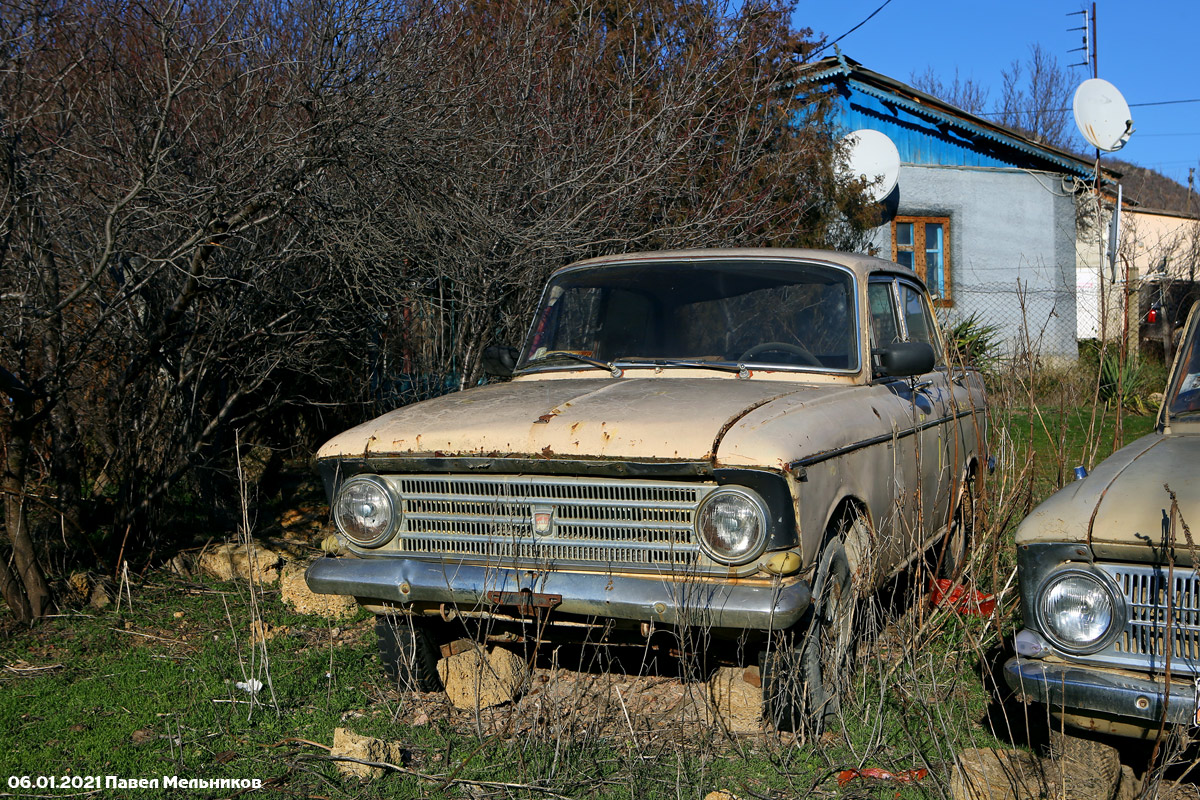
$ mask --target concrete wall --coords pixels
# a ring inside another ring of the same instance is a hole
[[[1181,281],[1192,282],[1197,278],[1200,264],[1200,220],[1184,215],[1130,207],[1122,208],[1118,257],[1115,274],[1107,256],[1112,209],[1109,204],[1100,209],[1101,225],[1090,224],[1096,212],[1089,198],[1088,224],[1082,227],[1077,245],[1077,304],[1078,338],[1100,338],[1102,332],[1110,339],[1118,338],[1125,325],[1123,316],[1130,313],[1129,326],[1137,326],[1138,310],[1124,308],[1126,280],[1130,282],[1135,296],[1149,284],[1165,286]],[[1106,309],[1107,317],[1101,321],[1100,308]],[[1131,332],[1131,343],[1135,342],[1136,330]],[[1105,297],[1101,300],[1101,286]]]
[[[874,240],[880,257],[891,258],[891,219],[897,215],[950,217],[950,267],[953,306],[939,311],[942,321],[963,319],[974,313],[981,322],[998,327],[1006,356],[1030,351],[1039,358],[1073,360],[1077,357],[1075,292],[1076,274],[1075,204],[1070,185],[1060,175],[1017,169],[974,167],[948,167],[902,164],[897,188],[885,202],[885,224],[877,229]],[[1024,313],[1020,293],[1024,292]]]

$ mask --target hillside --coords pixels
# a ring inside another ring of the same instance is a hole
[[[1123,174],[1121,181],[1125,198],[1134,201],[1147,208],[1158,209],[1187,214],[1200,213],[1200,199],[1186,187],[1154,170],[1116,159],[1105,159],[1105,165]]]

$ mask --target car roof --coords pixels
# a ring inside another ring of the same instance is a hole
[[[555,273],[586,267],[617,266],[640,262],[723,260],[738,259],[753,260],[757,259],[777,261],[790,260],[831,264],[847,268],[862,278],[882,272],[900,275],[923,285],[922,281],[913,270],[893,262],[864,254],[816,249],[786,248],[701,248],[691,249],[636,252],[590,258],[571,263],[558,269]]]

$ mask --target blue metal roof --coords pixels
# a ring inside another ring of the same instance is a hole
[[[1094,165],[1066,151],[1035,142],[1016,132],[970,114],[907,85],[868,70],[840,54],[802,70],[797,76],[796,84],[809,85],[832,82],[839,88],[840,102],[836,114],[838,121],[850,129],[869,128],[883,131],[896,143],[902,162],[935,165],[1025,168],[1062,172],[1088,180],[1094,178]]]

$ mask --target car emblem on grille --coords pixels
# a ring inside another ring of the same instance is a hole
[[[547,506],[537,506],[532,509],[532,526],[534,534],[541,536],[550,533],[552,526],[554,514],[554,508]]]

